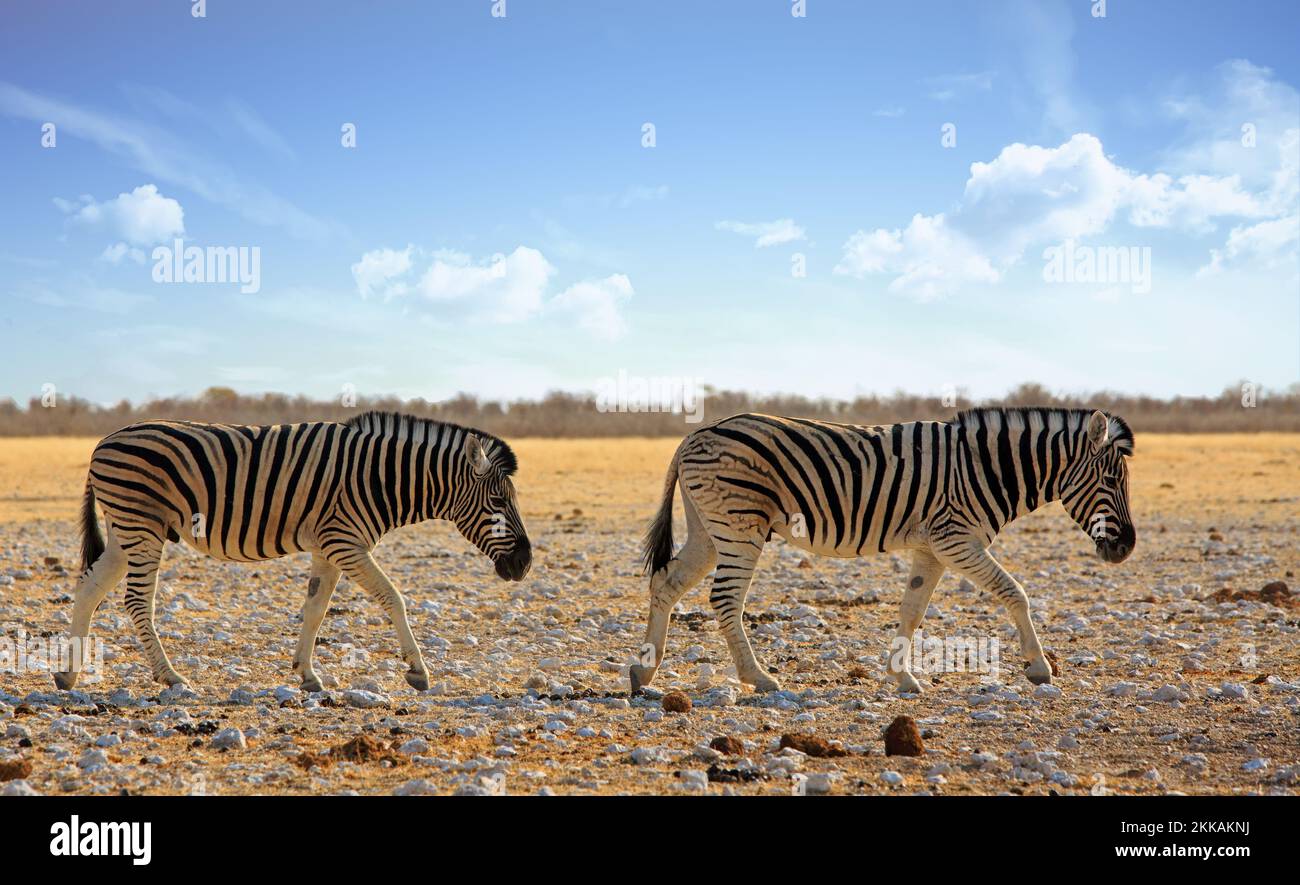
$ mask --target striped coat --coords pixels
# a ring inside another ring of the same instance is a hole
[[[512,480],[517,460],[507,444],[494,436],[452,424],[374,411],[342,424],[331,422],[254,426],[155,421],[130,425],[101,440],[92,455],[82,509],[83,575],[75,597],[72,639],[88,636],[90,619],[108,592],[125,576],[127,580],[126,604],[156,678],[167,684],[181,683],[160,643],[153,623],[158,568],[165,540],[180,541],[217,559],[258,562],[302,551],[313,554],[303,628],[293,665],[310,691],[321,687],[311,663],[315,637],[338,578],[344,573],[385,605],[398,633],[412,686],[427,687],[427,671],[407,621],[403,599],[370,554],[380,539],[392,529],[429,519],[447,519],[492,560],[500,577],[518,581],[527,572],[532,553],[517,507]],[[65,688],[76,684],[76,661],[70,671],[56,675],[56,683]],[[101,535],[95,504],[103,508],[107,533]]]
[[[742,616],[745,596],[764,543],[774,534],[809,552],[844,557],[899,551],[913,553],[912,573],[903,600],[899,634],[909,645],[939,578],[951,567],[995,595],[1007,606],[1018,628],[1032,681],[1049,682],[1050,671],[1031,621],[1025,591],[986,550],[1002,528],[1019,516],[1058,499],[1093,539],[1102,558],[1117,563],[1131,552],[1136,541],[1127,503],[1127,457],[1132,451],[1132,433],[1122,419],[1083,410],[1031,409],[985,409],[965,411],[949,422],[919,422],[869,427],[760,415],[740,415],[697,429],[682,442],[669,469],[662,505],[646,539],[645,558],[651,576],[651,610],[641,662],[630,671],[634,690],[652,678],[662,655],[669,614],[677,599],[717,566],[711,598],[742,680],[772,690],[778,683],[758,665],[744,631]],[[674,555],[671,543],[674,487],[680,487],[689,530],[685,546]],[[905,663],[891,669],[904,690],[920,689]]]

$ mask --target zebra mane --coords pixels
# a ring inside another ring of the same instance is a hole
[[[434,438],[441,429],[471,433],[480,440],[489,459],[506,476],[513,476],[517,469],[517,457],[505,440],[476,428],[467,427],[450,422],[381,410],[370,410],[345,421],[345,426],[364,432],[382,435],[394,435],[399,439],[411,436],[414,429],[420,425],[426,428],[426,438]]]
[[[1068,409],[1056,407],[979,407],[960,411],[950,422],[961,427],[975,427],[981,420],[984,424],[996,429],[1004,426],[1013,431],[1042,427],[1077,430],[1084,427],[1095,409]],[[1134,453],[1134,434],[1124,418],[1102,411],[1108,418],[1108,444],[1113,445],[1126,456]]]

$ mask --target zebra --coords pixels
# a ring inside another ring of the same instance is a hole
[[[512,477],[517,469],[517,457],[503,440],[473,428],[401,414],[371,411],[346,421],[251,426],[155,420],[133,424],[104,437],[93,451],[81,506],[82,572],[75,594],[70,647],[77,650],[89,634],[91,619],[110,590],[127,577],[126,606],[156,680],[169,686],[185,684],[163,649],[154,626],[154,599],[164,542],[183,540],[192,548],[222,561],[255,562],[309,551],[311,563],[302,627],[292,665],[306,691],[320,691],[323,683],[313,668],[314,642],[340,575],[346,575],[386,608],[409,668],[405,680],[417,690],[428,689],[429,674],[408,622],[403,598],[372,556],[375,545],[390,530],[430,519],[445,519],[494,563],[499,578],[521,581],[531,566],[531,545],[520,516]],[[81,662],[74,652],[69,670],[54,674],[59,689],[75,687]],[[96,504],[103,510],[108,537],[100,533]]]
[[[741,681],[765,692],[781,686],[756,660],[742,623],[745,597],[763,546],[775,534],[801,550],[839,557],[910,550],[911,574],[901,604],[899,623],[888,670],[902,693],[922,690],[910,667],[910,647],[939,579],[951,568],[997,598],[1008,610],[1016,626],[1031,683],[1050,683],[1052,670],[1036,635],[1025,590],[987,550],[998,532],[1014,519],[1056,499],[1095,542],[1098,555],[1109,564],[1123,561],[1135,548],[1135,530],[1129,513],[1127,457],[1134,453],[1133,433],[1124,420],[1101,411],[1042,408],[980,408],[960,412],[951,420],[864,426],[754,414],[736,415],[696,429],[682,441],[669,466],[660,507],[645,536],[643,553],[651,606],[640,660],[629,668],[633,693],[650,682],[662,660],[671,610],[681,597],[716,567],[710,599]],[[672,530],[674,484],[680,487],[689,532],[684,545],[674,556]]]

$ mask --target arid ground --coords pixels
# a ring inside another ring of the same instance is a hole
[[[307,581],[306,555],[251,566],[219,563],[169,544],[158,601],[158,626],[176,667],[194,690],[161,692],[150,679],[118,588],[95,617],[94,635],[105,642],[104,674],[73,692],[56,692],[39,653],[19,661],[20,643],[66,631],[78,564],[75,518],[93,439],[0,439],[0,793],[684,793],[1294,793],[1300,790],[1300,614],[1295,594],[1300,563],[1300,434],[1138,436],[1131,491],[1139,545],[1127,563],[1107,566],[1057,504],[1024,518],[1005,531],[993,550],[1031,595],[1040,635],[1061,669],[1050,688],[1027,683],[1010,621],[989,598],[951,574],[942,580],[922,630],[935,640],[998,640],[999,672],[931,672],[923,696],[900,699],[882,673],[908,563],[900,557],[813,561],[773,541],[749,596],[747,619],[758,656],[783,682],[782,692],[760,696],[737,684],[707,600],[707,581],[685,598],[674,617],[665,666],[647,696],[627,697],[626,666],[642,643],[647,583],[638,570],[638,542],[677,440],[518,440],[520,502],[536,550],[533,571],[520,585],[498,581],[490,565],[446,523],[430,523],[390,535],[376,555],[403,592],[435,684],[422,694],[406,686],[393,632],[379,606],[355,587],[342,582],[320,635],[317,660],[328,691],[302,695],[290,667]],[[900,714],[914,718],[924,739],[922,756],[886,755],[882,732]],[[662,693],[677,689],[693,702],[688,712],[665,712]]]

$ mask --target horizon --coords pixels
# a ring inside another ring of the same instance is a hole
[[[791,2],[721,3],[689,12],[509,1],[504,18],[483,3],[297,7],[233,2],[140,4],[130,15],[86,5],[69,30],[65,8],[35,5],[9,13],[0,40],[0,137],[8,159],[0,279],[6,367],[0,395],[24,404],[47,388],[102,404],[202,394],[209,387],[334,399],[343,393],[441,401],[465,391],[487,401],[537,400],[553,391],[581,394],[616,376],[670,377],[723,390],[844,400],[901,390],[992,399],[1031,379],[1053,392],[1108,391],[1160,398],[1217,396],[1237,382],[1283,392],[1300,380],[1300,64],[1290,43],[1300,7],[1272,1],[1232,9],[1158,1],[1134,6],[1069,0],[872,8],[815,0],[797,17]],[[228,269],[225,282],[184,282],[192,248],[198,276]],[[144,30],[148,52],[121,52]]]
[[[1161,396],[1129,391],[1100,389],[1088,391],[1052,390],[1037,382],[1023,381],[999,393],[978,397],[963,388],[928,391],[893,390],[864,392],[847,397],[809,395],[791,391],[762,391],[721,388],[706,383],[697,389],[687,386],[686,397],[740,397],[756,400],[802,399],[808,402],[849,405],[859,401],[876,400],[882,403],[929,400],[951,401],[954,409],[997,407],[999,400],[1018,400],[1030,392],[1042,391],[1042,408],[1056,408],[1053,402],[1086,401],[1091,399],[1146,400],[1169,404],[1180,401],[1211,402],[1249,398],[1264,405],[1273,400],[1300,397],[1300,380],[1281,388],[1259,386],[1245,380],[1222,386],[1218,393]],[[318,398],[302,392],[282,390],[241,390],[225,385],[215,385],[195,393],[146,395],[136,399],[125,397],[105,402],[91,400],[73,391],[56,390],[58,403],[83,403],[108,412],[125,404],[136,410],[152,403],[172,401],[201,401],[213,394],[234,394],[241,399],[256,401],[271,398],[305,400],[314,405],[366,410],[367,406],[352,403],[399,401],[404,404],[423,403],[430,406],[445,406],[468,400],[483,406],[541,405],[555,396],[598,402],[610,399],[616,388],[553,389],[534,397],[503,398],[482,396],[470,391],[458,391],[436,400],[417,396],[403,397],[388,391],[357,392],[349,389],[340,395]],[[0,398],[0,404],[11,403],[22,412],[38,406],[50,408],[39,391],[23,400],[12,396]],[[621,403],[658,403],[660,396],[650,395],[639,397],[620,397]],[[653,387],[657,379],[647,378],[651,391],[682,392],[682,388]],[[640,411],[656,411],[643,406]]]

